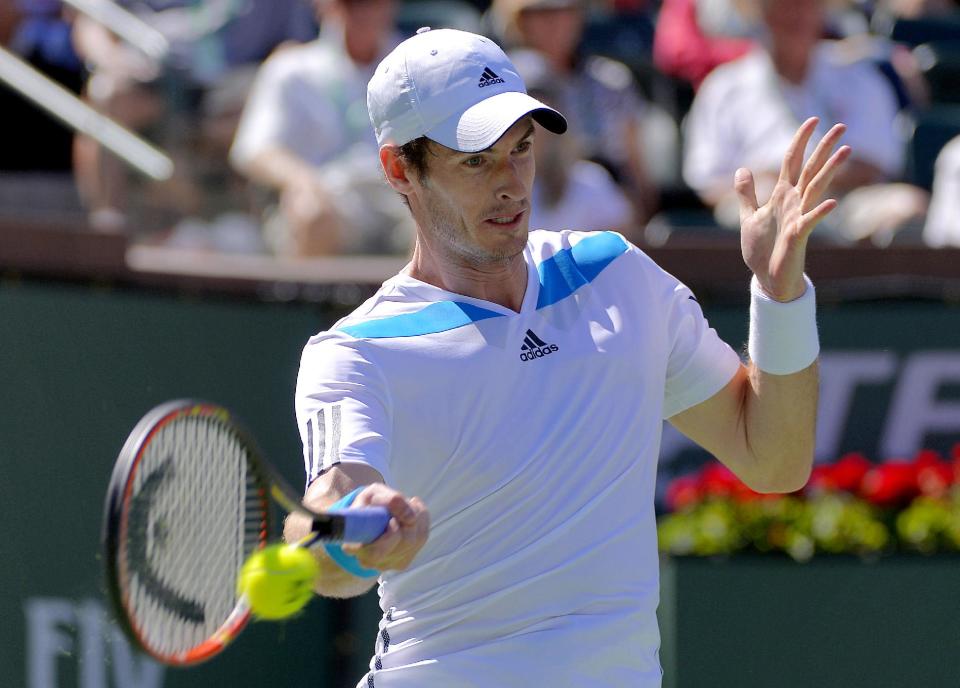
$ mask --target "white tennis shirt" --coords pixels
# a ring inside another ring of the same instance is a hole
[[[654,510],[654,486],[662,420],[711,397],[733,377],[740,359],[708,325],[690,291],[617,234],[534,231],[525,251],[529,279],[521,311],[446,291],[401,274],[385,282],[377,294],[330,330],[312,337],[303,351],[296,401],[308,481],[336,462],[366,462],[406,496],[420,496],[431,510],[432,526],[428,541],[407,572],[383,572],[379,590],[384,614],[370,671],[357,686],[384,688],[551,686],[654,687],[662,683],[657,647],[658,562]]]

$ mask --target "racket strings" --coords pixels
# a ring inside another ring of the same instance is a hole
[[[240,567],[264,536],[266,504],[256,474],[250,469],[248,450],[234,432],[215,418],[201,415],[183,415],[168,422],[156,431],[143,452],[133,483],[126,535],[127,607],[146,644],[160,654],[170,656],[190,651],[210,638],[220,629],[236,606],[236,578]]]

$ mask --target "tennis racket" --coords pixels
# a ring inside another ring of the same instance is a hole
[[[261,455],[252,438],[226,408],[210,403],[182,399],[157,406],[142,418],[128,437],[115,464],[105,502],[103,537],[108,592],[119,624],[135,645],[162,663],[185,667],[209,659],[223,650],[244,628],[252,616],[248,603],[237,592],[237,577],[246,559],[255,551],[266,546],[270,531],[270,497],[288,512],[305,512],[313,521],[312,531],[297,545],[307,547],[323,542],[372,542],[385,530],[391,515],[382,507],[339,509],[316,514],[304,508],[294,492]]]

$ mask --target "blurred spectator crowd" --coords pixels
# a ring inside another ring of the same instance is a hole
[[[753,170],[761,199],[772,190],[787,143],[800,122],[816,114],[823,134],[837,120],[849,125],[845,140],[854,151],[830,189],[841,205],[813,237],[833,244],[960,246],[960,0],[491,0],[249,0],[0,0],[0,107],[4,144],[0,149],[0,216],[16,221],[43,218],[95,232],[126,232],[137,241],[202,250],[294,256],[405,252],[414,234],[408,211],[382,179],[365,103],[365,85],[382,56],[421,26],[460,28],[490,35],[508,50],[532,94],[566,113],[571,126],[567,136],[537,135],[538,174],[532,204],[531,228],[618,229],[640,245],[659,245],[684,237],[733,237],[739,219],[732,182],[739,165]],[[173,175],[151,180],[94,136],[76,133],[33,102],[32,94],[48,78],[75,98],[151,144],[173,161]],[[14,80],[10,59],[29,66],[34,78]],[[118,23],[132,16],[154,31],[125,31]]]

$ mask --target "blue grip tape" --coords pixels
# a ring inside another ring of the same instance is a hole
[[[379,575],[379,570],[363,568],[356,557],[343,551],[340,545],[336,543],[324,543],[324,548],[328,556],[343,569],[353,575],[362,578],[371,578]],[[366,486],[360,486],[331,505],[330,509],[346,508],[350,507],[356,497]]]
[[[340,538],[341,542],[366,544],[375,541],[385,532],[391,517],[390,512],[384,507],[356,507],[352,508],[329,508],[326,513],[344,517],[344,528]]]

